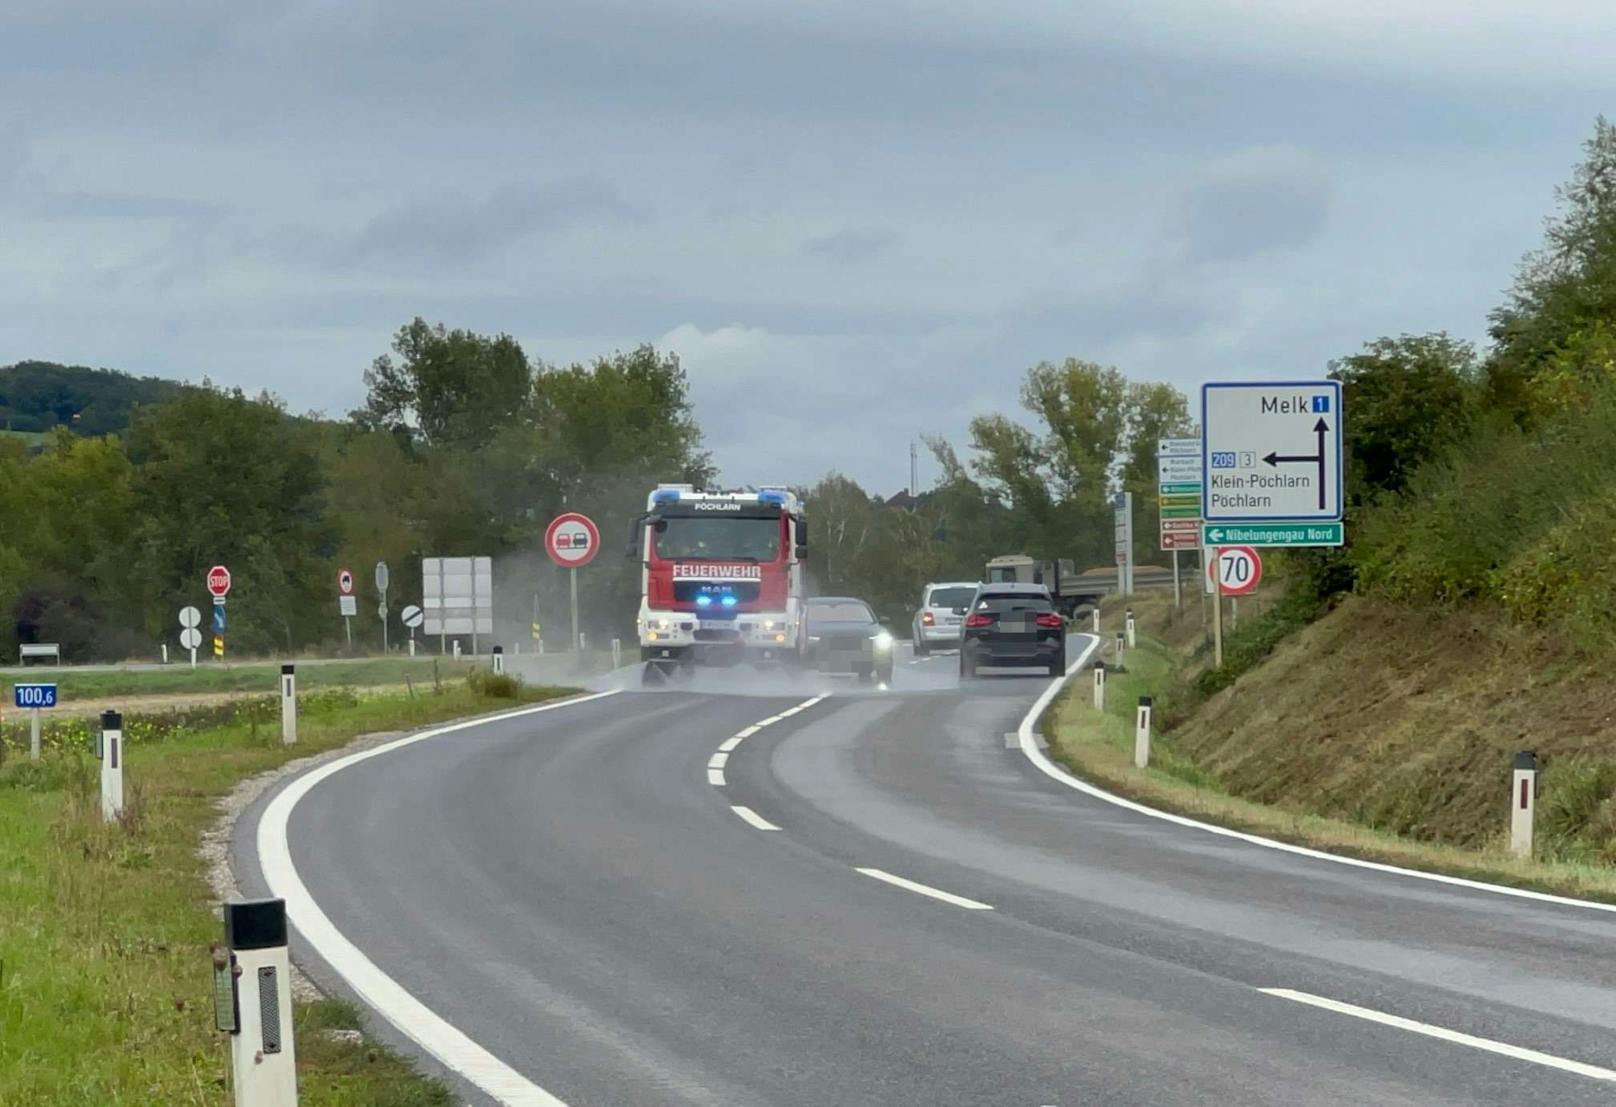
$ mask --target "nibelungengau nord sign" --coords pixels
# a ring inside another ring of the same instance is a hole
[[[1343,458],[1340,382],[1322,381],[1209,383],[1202,387],[1203,472],[1202,515],[1206,522],[1317,522],[1339,520],[1343,512]]]

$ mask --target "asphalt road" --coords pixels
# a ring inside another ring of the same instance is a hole
[[[1610,1104],[1616,1084],[1563,1066],[1566,1061],[1616,1070],[1616,914],[1524,900],[1300,857],[1152,819],[1080,794],[1040,773],[1008,739],[1047,680],[1009,676],[957,688],[951,654],[900,665],[892,690],[865,694],[847,684],[796,712],[819,688],[763,684],[744,696],[710,690],[624,693],[436,737],[350,765],[315,784],[290,811],[286,840],[299,877],[332,925],[408,993],[523,1077],[574,1107],[667,1104],[801,1105],[1388,1104]],[[248,887],[264,890],[256,839],[264,801],[238,827],[236,865]],[[302,942],[294,950],[320,981],[343,991],[342,977]],[[466,1102],[494,1101],[460,1082]],[[1361,1012],[1411,1021],[1390,1026]]]

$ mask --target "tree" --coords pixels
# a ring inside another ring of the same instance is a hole
[[[1042,419],[1047,431],[1045,451],[1058,484],[1055,497],[1074,501],[1091,511],[1103,506],[1109,494],[1111,468],[1122,446],[1128,418],[1127,381],[1117,369],[1069,357],[1061,365],[1043,362],[1029,370],[1022,389],[1022,404]]]
[[[811,521],[808,567],[818,591],[831,594],[846,593],[860,594],[863,587],[859,570],[874,539],[880,503],[854,481],[833,471],[805,494],[805,505]]]
[[[1350,506],[1366,505],[1384,495],[1402,493],[1419,466],[1468,434],[1474,414],[1478,372],[1474,349],[1469,344],[1440,333],[1379,338],[1367,344],[1360,353],[1331,362],[1329,377],[1343,383],[1348,468],[1347,493]]]
[[[433,327],[418,317],[397,332],[392,347],[397,359],[385,354],[377,358],[363,376],[368,392],[365,406],[352,414],[356,422],[365,427],[417,435],[429,445],[480,446],[500,428],[520,419],[532,381],[532,371],[520,345],[510,335],[484,336],[465,330],[448,331],[441,323]]]
[[[1122,487],[1134,495],[1134,554],[1138,563],[1157,563],[1159,556],[1160,506],[1158,500],[1158,443],[1163,438],[1192,436],[1196,427],[1190,417],[1186,397],[1176,388],[1166,383],[1132,383],[1127,386],[1125,409],[1125,444],[1120,476]]]
[[[310,424],[289,418],[267,395],[251,400],[240,391],[203,386],[137,413],[129,441],[129,456],[135,464],[130,550],[140,585],[145,628],[154,635],[168,626],[177,607],[197,600],[207,568],[218,561],[231,566],[237,582],[229,604],[231,635],[247,649],[289,648],[320,635],[330,603],[325,582],[338,533],[323,514],[325,478],[320,465],[318,433]]]
[[[1507,302],[1492,313],[1491,333],[1496,345],[1485,371],[1490,404],[1529,422],[1547,407],[1562,406],[1579,385],[1616,378],[1616,345],[1608,329],[1616,314],[1616,128],[1601,115],[1584,147],[1584,157],[1567,183],[1556,190],[1559,212],[1545,223],[1545,244],[1524,259]]]

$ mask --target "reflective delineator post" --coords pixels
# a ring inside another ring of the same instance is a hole
[[[166,666],[169,662],[169,652],[168,645],[166,642],[161,644],[161,663]]]
[[[495,675],[502,675],[505,671],[503,648],[501,645],[494,645],[492,648],[492,668]]]
[[[461,646],[460,642],[457,638],[453,644],[453,659],[459,660],[461,656]]]
[[[611,642],[612,662],[612,667],[615,669],[622,666],[622,646],[620,638],[613,638]]]
[[[1131,609],[1127,609],[1125,617],[1125,633],[1128,647],[1131,649],[1137,647],[1136,630],[1136,623]]]
[[[1510,851],[1517,856],[1530,857],[1533,850],[1536,780],[1538,768],[1535,751],[1521,751],[1514,754],[1511,791]]]
[[[297,739],[297,710],[295,672],[295,664],[287,663],[281,666],[281,727],[283,744],[288,745],[296,744]]]
[[[101,725],[96,750],[101,759],[101,807],[103,819],[109,821],[119,818],[124,810],[124,746],[121,713],[108,709],[101,716]]]
[[[1124,632],[1120,631],[1116,633],[1115,642],[1115,658],[1120,662],[1124,655],[1126,648],[1126,638]]]
[[[1134,761],[1136,768],[1143,769],[1148,765],[1150,755],[1152,698],[1148,696],[1141,696],[1138,700],[1136,719],[1136,727]]]
[[[1092,632],[1096,635],[1100,634],[1101,630],[1100,609],[1096,606],[1092,611]]]
[[[225,966],[215,970],[229,975],[227,980],[216,980],[216,1024],[231,1034],[231,1061],[236,1107],[298,1107],[286,913],[283,899],[263,899],[225,904]]]
[[[1093,699],[1095,710],[1104,711],[1105,689],[1105,667],[1103,662],[1097,661],[1093,668]]]

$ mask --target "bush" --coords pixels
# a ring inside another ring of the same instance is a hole
[[[508,674],[495,674],[488,670],[474,668],[466,677],[467,686],[476,694],[489,698],[515,700],[521,698],[522,684],[518,678]]]

